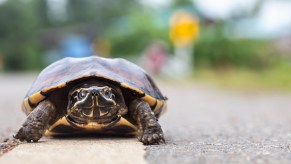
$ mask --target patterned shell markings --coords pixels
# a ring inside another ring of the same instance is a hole
[[[141,91],[150,96],[161,100],[165,99],[155,84],[151,79],[144,71],[144,70],[134,64],[123,59],[108,59],[95,56],[83,58],[65,58],[54,63],[50,65],[41,72],[36,80],[30,89],[27,94],[28,97],[32,95],[37,92],[41,91],[45,89],[52,88],[59,86],[62,84],[72,81],[85,77],[99,77],[109,79],[117,82],[122,83],[130,87]]]

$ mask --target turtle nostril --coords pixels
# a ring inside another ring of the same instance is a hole
[[[97,96],[98,95],[98,91],[95,89],[94,88],[91,92],[92,96]]]

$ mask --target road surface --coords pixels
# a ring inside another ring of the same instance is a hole
[[[161,89],[169,98],[168,110],[166,114],[161,117],[160,122],[164,130],[167,144],[156,146],[144,146],[132,138],[111,136],[71,138],[59,138],[55,139],[47,138],[42,139],[40,143],[26,144],[21,144],[11,151],[0,157],[0,163],[19,163],[23,164],[28,163],[69,163],[89,162],[96,163],[114,163],[118,162],[125,163],[197,163],[291,163],[291,94],[282,92],[244,91],[232,91],[195,83],[171,83],[159,82]],[[0,89],[3,95],[0,101],[0,135],[3,139],[8,136],[16,130],[24,120],[25,116],[19,111],[19,107],[27,89],[33,81],[35,75],[0,75]]]

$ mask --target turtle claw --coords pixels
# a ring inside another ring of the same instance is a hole
[[[42,137],[43,133],[43,130],[40,129],[39,126],[32,125],[26,124],[25,123],[21,129],[20,127],[20,129],[17,133],[17,134],[13,136],[15,139],[19,139],[21,142],[25,141],[30,143],[31,142],[38,142],[38,140]]]
[[[159,144],[165,144],[165,139],[163,138],[159,140]]]
[[[138,140],[142,142],[145,145],[154,145],[165,144],[165,141],[163,133],[161,129],[162,128],[157,127],[156,128],[147,130],[145,130],[143,134],[138,137]]]

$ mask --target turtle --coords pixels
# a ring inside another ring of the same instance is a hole
[[[135,64],[127,60],[120,58],[106,58],[94,56],[78,58],[67,57],[59,60],[51,64],[42,70],[27,93],[23,101],[22,110],[27,114],[27,118],[18,131],[14,136],[17,140],[29,142],[37,142],[41,139],[43,135],[55,136],[62,135],[76,135],[91,133],[102,133],[132,134],[136,135],[139,141],[146,145],[161,144],[165,143],[164,135],[157,118],[167,110],[167,97],[164,96],[150,76],[141,68]]]

